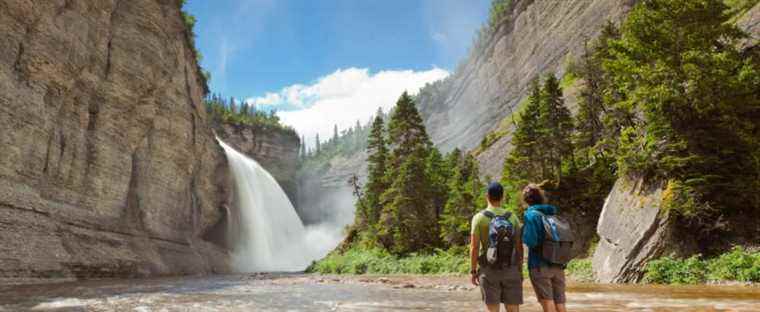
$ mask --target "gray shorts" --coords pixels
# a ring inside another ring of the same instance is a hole
[[[563,304],[566,302],[565,291],[565,271],[560,267],[553,266],[551,267],[543,266],[536,269],[530,269],[529,273],[531,282],[538,300],[552,300],[558,304]]]
[[[520,266],[513,266],[500,270],[492,269],[485,267],[480,269],[479,276],[480,288],[483,301],[487,304],[497,304],[501,303],[511,305],[518,305],[523,303],[523,297],[522,284],[523,278]]]

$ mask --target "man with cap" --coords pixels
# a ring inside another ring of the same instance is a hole
[[[498,182],[491,182],[486,189],[488,207],[472,217],[470,247],[471,269],[471,281],[473,285],[480,286],[482,297],[488,311],[500,311],[500,304],[504,304],[508,312],[519,312],[519,305],[523,303],[522,284],[522,260],[523,250],[521,238],[521,225],[518,217],[502,207],[504,193],[503,188]],[[512,250],[496,252],[494,247],[489,251],[490,246],[495,240],[497,236],[500,241],[514,240],[506,244],[502,243],[497,245],[503,250],[506,245]],[[510,228],[508,239],[504,240],[504,234],[495,235],[496,232],[503,233],[505,231],[495,231],[499,228],[503,229],[505,225]],[[502,255],[498,261],[494,261],[494,254]],[[510,257],[504,257],[505,252]]]

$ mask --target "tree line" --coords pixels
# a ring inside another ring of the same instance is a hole
[[[264,110],[258,109],[255,105],[232,98],[227,99],[219,94],[210,94],[204,100],[204,104],[211,123],[217,125],[221,124],[242,125],[267,129],[282,130],[292,134],[296,135],[295,130],[286,125],[282,124],[276,110]]]
[[[519,213],[522,209],[515,193],[529,181],[546,181],[552,197],[567,212],[597,217],[612,184],[620,177],[631,176],[649,183],[664,183],[664,206],[704,240],[713,239],[726,230],[724,221],[742,215],[757,217],[760,212],[760,98],[759,53],[757,49],[741,50],[738,42],[748,36],[730,22],[732,10],[719,0],[649,0],[636,5],[622,25],[606,24],[597,39],[587,43],[584,55],[570,67],[569,73],[582,79],[577,112],[573,116],[565,103],[559,81],[553,73],[537,78],[531,83],[527,102],[518,115],[512,141],[513,148],[506,156],[501,179],[509,195],[508,208]],[[382,115],[375,117],[368,135],[368,178],[357,204],[356,222],[351,229],[354,244],[367,247],[380,247],[398,254],[466,245],[471,216],[484,207],[483,189],[488,177],[479,171],[477,162],[471,154],[456,150],[444,156],[433,146],[412,98],[404,92],[386,122]]]

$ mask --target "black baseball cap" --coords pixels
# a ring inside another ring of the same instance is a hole
[[[497,182],[490,182],[487,187],[487,192],[489,199],[496,200],[501,200],[503,196],[503,188],[501,184]]]

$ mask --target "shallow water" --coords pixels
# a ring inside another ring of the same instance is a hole
[[[420,277],[408,276],[384,278],[378,277],[326,277],[296,274],[264,274],[260,275],[170,278],[139,280],[112,280],[17,286],[0,286],[0,311],[243,311],[468,311],[481,310],[479,291],[466,285],[465,277]],[[568,289],[568,308],[572,311],[760,311],[760,288],[736,286],[678,286],[571,284]],[[528,283],[524,284],[525,302],[520,311],[540,311]]]

